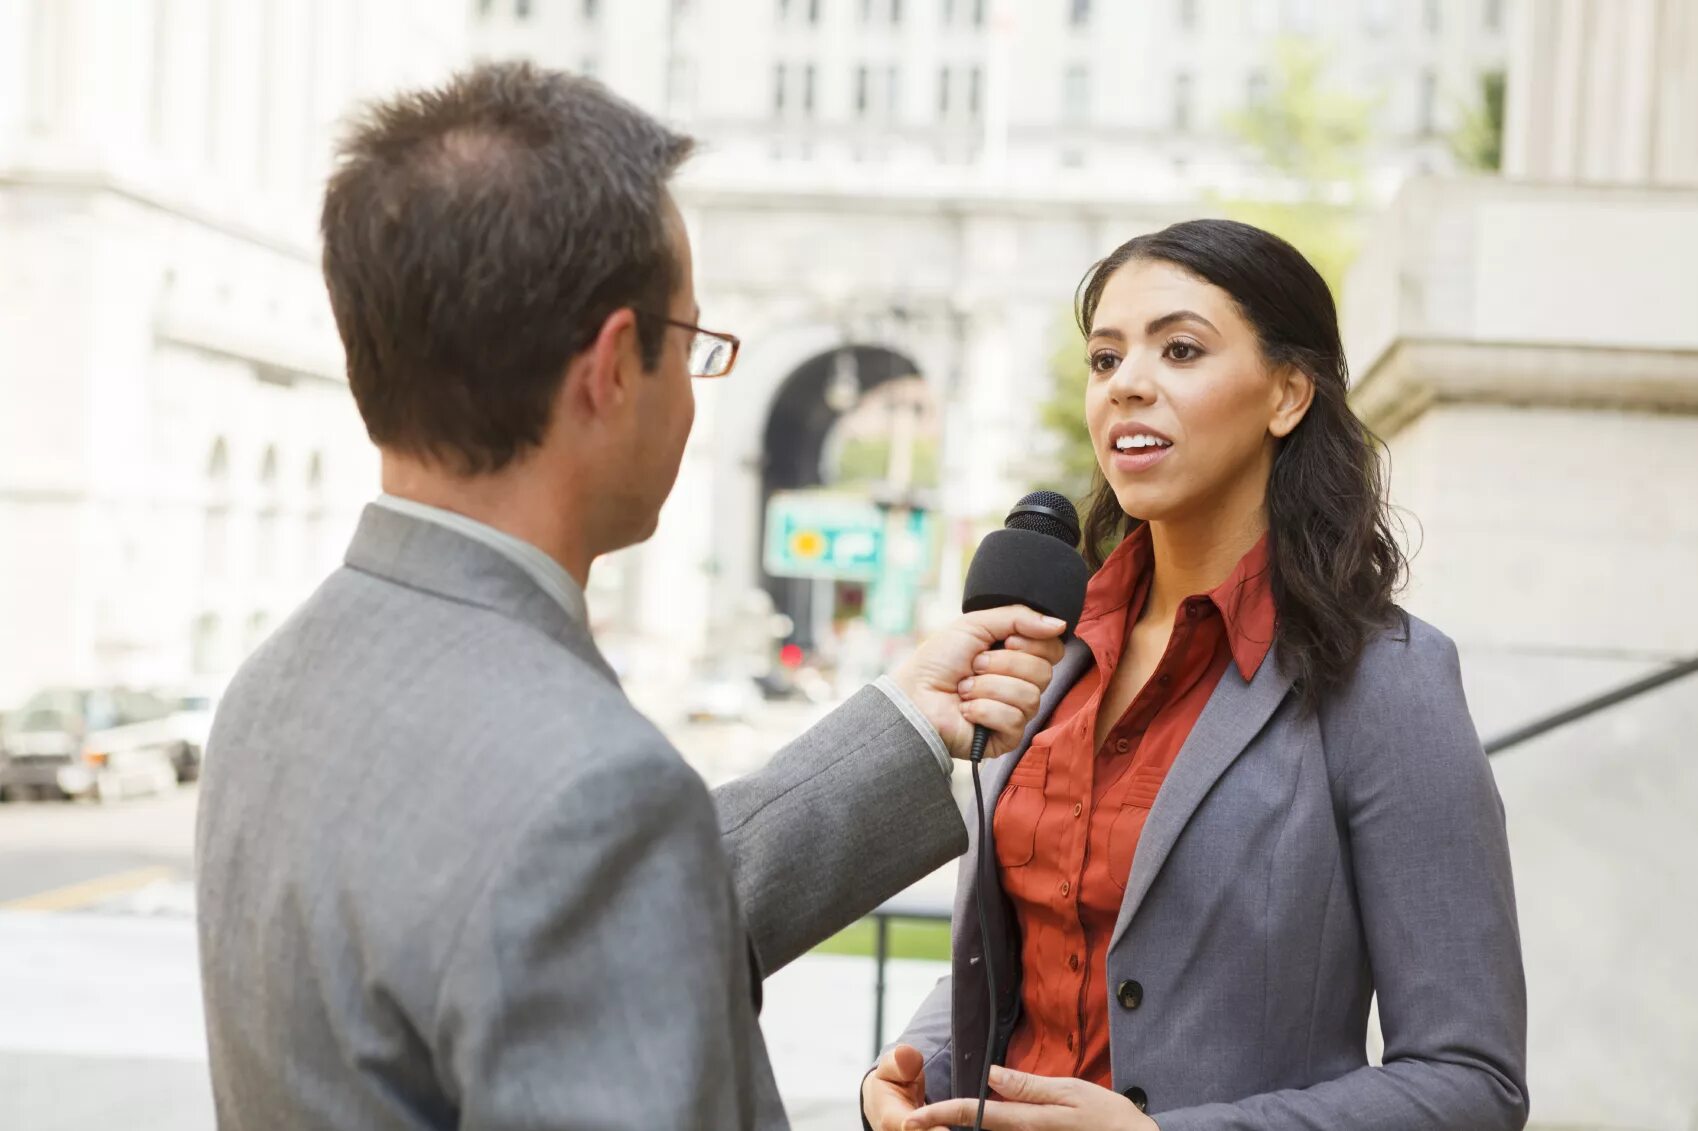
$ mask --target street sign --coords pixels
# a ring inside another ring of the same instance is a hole
[[[884,510],[864,498],[811,491],[775,492],[767,506],[764,564],[768,574],[777,577],[811,578],[846,581],[876,581],[884,567],[887,519]]]

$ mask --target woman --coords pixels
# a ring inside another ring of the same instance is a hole
[[[1525,1125],[1525,994],[1502,808],[1467,709],[1451,640],[1392,604],[1405,563],[1392,537],[1376,443],[1351,410],[1334,304],[1323,279],[1287,242],[1244,224],[1206,219],[1130,240],[1088,275],[1078,303],[1091,374],[1084,406],[1102,477],[1085,524],[1084,550],[1095,568],[1085,611],[1026,746],[988,768],[996,892],[980,891],[977,846],[961,864],[952,969],[863,1086],[863,1111],[874,1130],[973,1123],[988,1025],[984,959],[996,963],[998,1050],[985,1128],[1476,1131]],[[1368,1066],[1365,1035],[1375,993],[1385,1042],[1383,1066]],[[967,696],[995,691],[988,675]]]

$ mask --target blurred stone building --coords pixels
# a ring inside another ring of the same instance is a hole
[[[1346,292],[1347,336],[1359,410],[1390,443],[1394,498],[1411,513],[1416,556],[1408,606],[1457,638],[1476,720],[1489,737],[1698,654],[1698,89],[1698,3],[1693,0],[1578,0],[1518,6],[1511,47],[1504,177],[1487,180],[1425,179],[1411,182],[1379,221]],[[1698,941],[1698,677],[1689,677],[1503,753],[1495,763],[1510,822],[1531,999],[1530,1085],[1534,1126],[1678,1130],[1698,1129],[1698,996],[1691,973]]]

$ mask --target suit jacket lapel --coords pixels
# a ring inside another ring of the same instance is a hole
[[[987,763],[982,770],[987,809],[993,808],[1009,778],[1029,748],[1033,738],[1045,729],[1059,704],[1068,692],[1089,669],[1094,660],[1089,646],[1074,636],[1067,641],[1062,659],[1055,666],[1051,682],[1041,698],[1039,710],[1027,727],[1020,746],[1008,754]]]
[[[1271,650],[1251,681],[1246,684],[1235,664],[1228,664],[1215,691],[1189,735],[1159,791],[1136,848],[1131,875],[1110,945],[1111,951],[1119,942],[1191,817],[1215,783],[1258,734],[1290,690],[1291,678],[1280,670],[1276,653]]]

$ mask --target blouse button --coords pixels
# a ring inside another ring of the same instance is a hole
[[[1078,971],[1080,964],[1080,960],[1078,954],[1071,954],[1068,960],[1069,969],[1073,971]]]
[[[1116,741],[1116,751],[1123,753],[1129,751],[1130,743],[1128,739],[1122,738]]]
[[[1083,808],[1082,803],[1078,803],[1076,802],[1073,807],[1073,814],[1076,819],[1082,815]]]
[[[1069,896],[1071,889],[1070,882],[1063,880],[1060,886],[1060,892],[1062,896]]]

